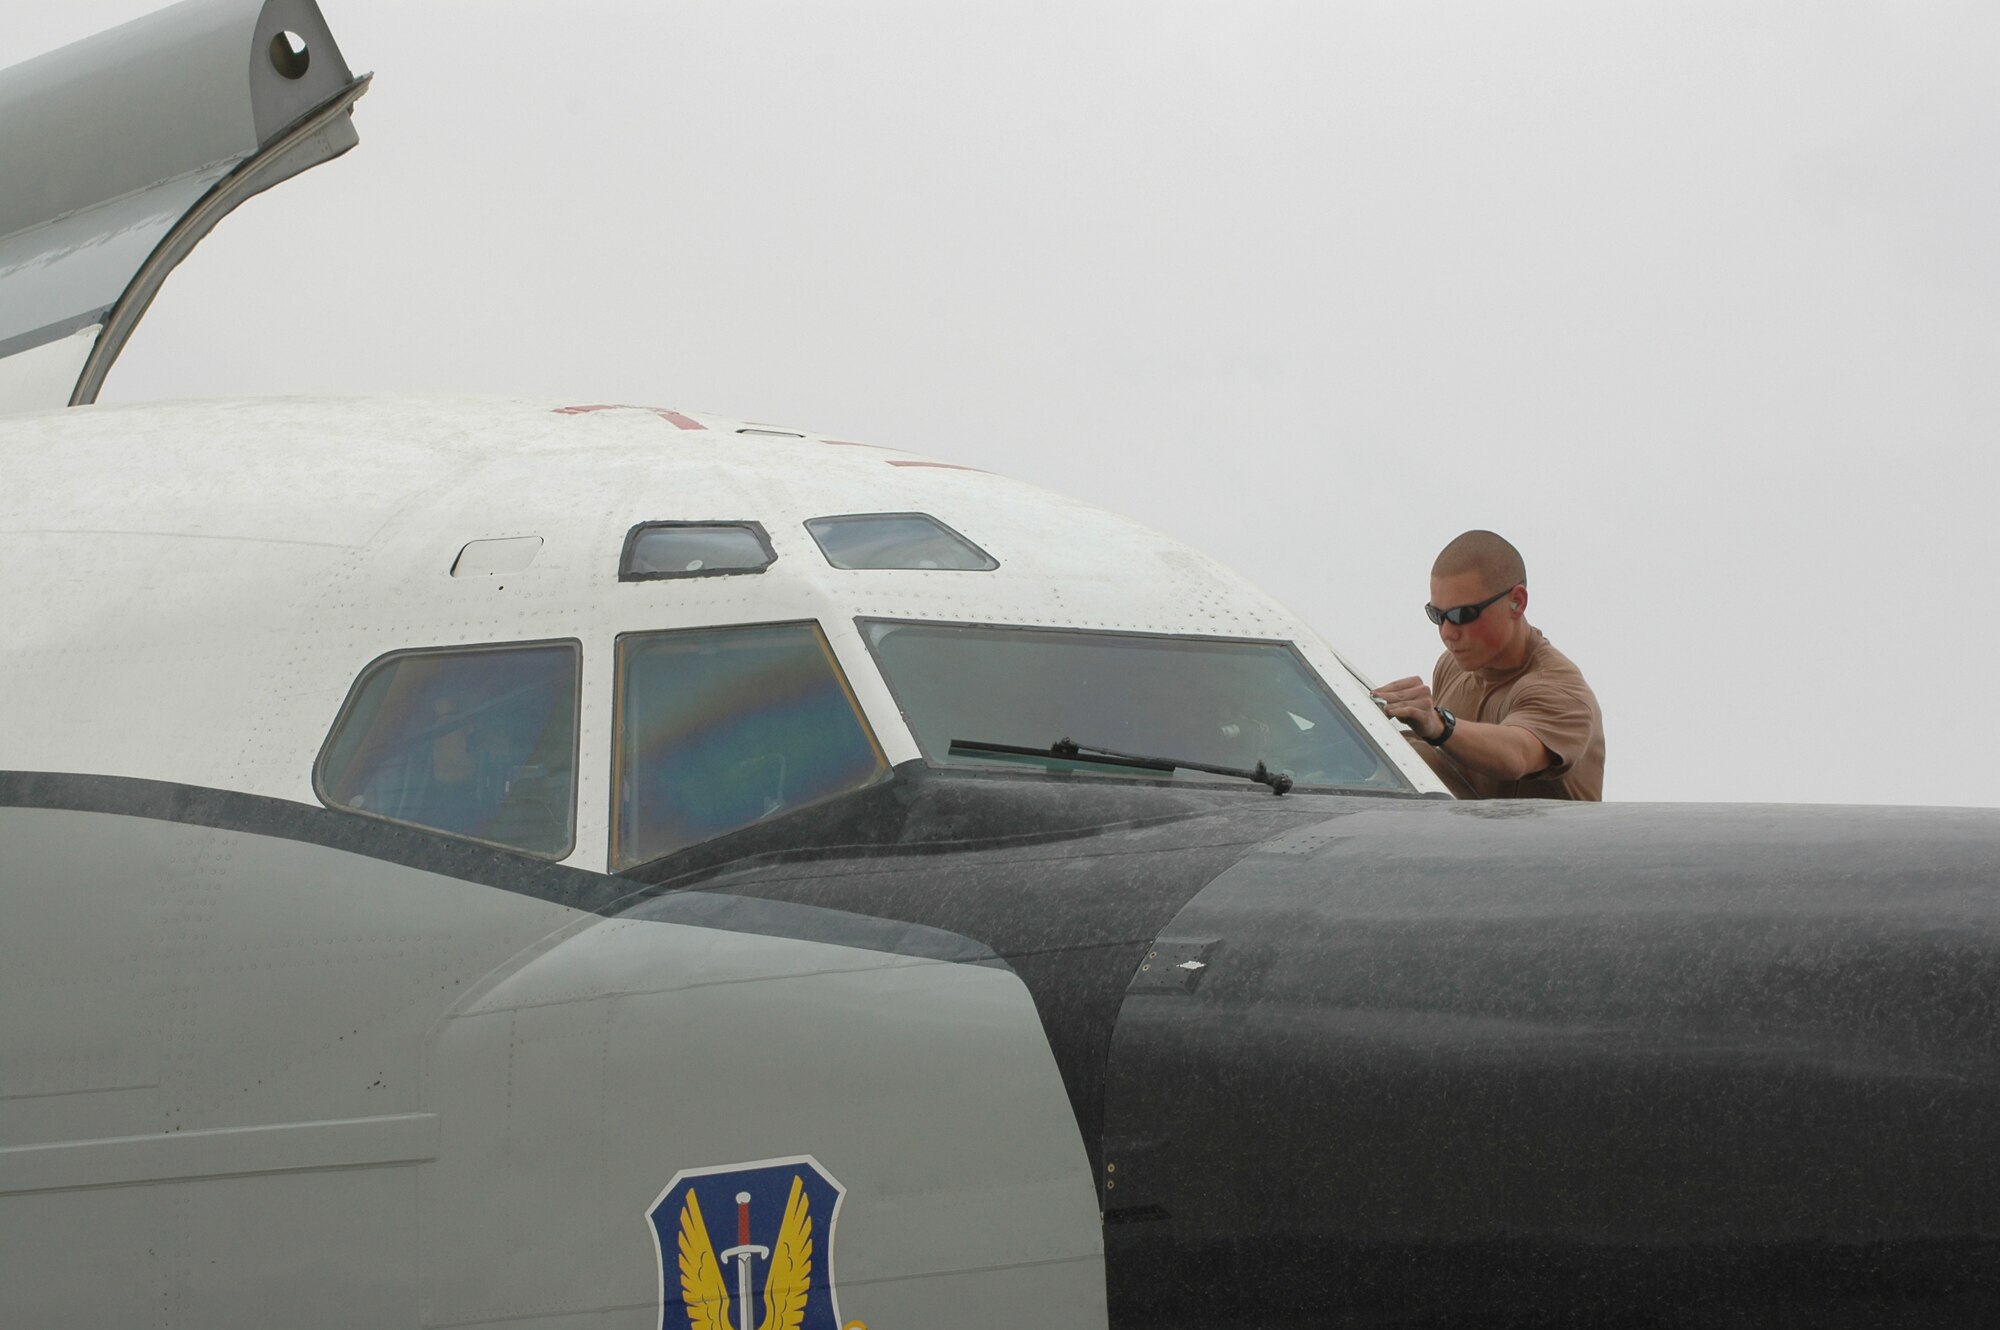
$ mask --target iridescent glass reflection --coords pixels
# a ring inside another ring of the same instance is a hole
[[[887,770],[881,753],[865,726],[822,634],[812,623],[627,635],[618,641],[619,711],[613,867],[628,867],[873,781]]]

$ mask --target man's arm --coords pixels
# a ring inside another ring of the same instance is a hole
[[[1405,730],[1401,733],[1408,746],[1430,769],[1457,799],[1477,799],[1479,795],[1469,782],[1468,772],[1438,749],[1420,739],[1413,731]]]
[[[1459,719],[1441,750],[1466,769],[1495,779],[1513,781],[1525,779],[1556,764],[1560,759],[1531,732],[1517,725],[1483,723]],[[1444,721],[1437,711],[1430,687],[1420,678],[1410,677],[1376,688],[1373,693],[1387,704],[1384,711],[1392,718],[1403,720],[1420,739],[1434,740],[1444,732]]]

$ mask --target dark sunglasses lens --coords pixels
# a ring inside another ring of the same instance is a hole
[[[1443,623],[1447,614],[1434,605],[1427,603],[1424,607],[1425,613],[1428,618],[1434,625]]]
[[[1478,617],[1484,606],[1457,606],[1444,612],[1444,618],[1453,624],[1459,626],[1463,626],[1471,622]]]

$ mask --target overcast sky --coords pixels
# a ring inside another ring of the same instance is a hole
[[[2000,656],[2000,582],[1992,553],[2000,472],[2000,4],[1979,3],[1133,3],[507,3],[500,0],[322,0],[349,64],[379,76],[357,108],[358,150],[242,207],[172,276],[108,382],[102,401],[275,392],[463,391],[641,402],[797,425],[995,470],[1133,515],[1219,557],[1277,595],[1376,680],[1429,671],[1439,644],[1421,609],[1436,548],[1468,526],[1501,530],[1528,558],[1532,619],[1585,670],[1606,710],[1610,798],[2000,804],[2000,715],[1983,680]],[[158,7],[152,0],[68,0],[10,12],[0,43],[6,65]]]

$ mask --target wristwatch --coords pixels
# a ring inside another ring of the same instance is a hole
[[[1425,740],[1434,747],[1442,747],[1451,737],[1455,729],[1456,717],[1448,708],[1438,707],[1437,712],[1444,726],[1437,737]]]

